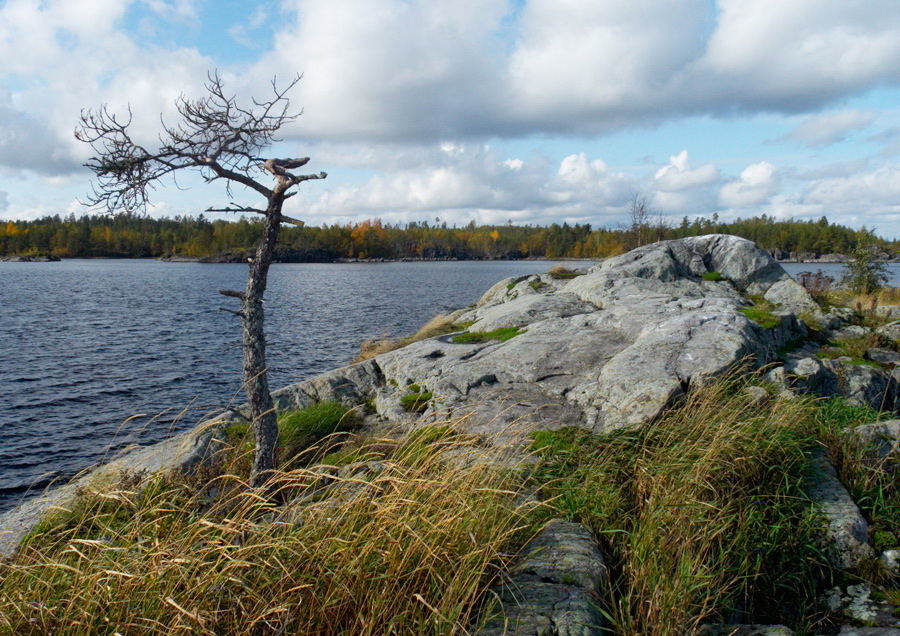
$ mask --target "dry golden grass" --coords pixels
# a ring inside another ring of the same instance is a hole
[[[832,303],[856,309],[863,312],[872,312],[876,307],[886,305],[896,305],[900,304],[900,287],[886,286],[874,293],[859,293],[855,294],[845,289],[840,289],[833,292]]]
[[[413,335],[403,338],[395,339],[385,336],[364,341],[360,347],[360,352],[351,362],[358,363],[400,348],[417,341],[453,332],[458,328],[442,314],[438,314],[423,325]]]
[[[77,511],[37,530],[15,560],[0,564],[0,634],[169,634],[179,632],[206,634],[465,634],[484,591],[505,559],[513,537],[530,525],[529,510],[516,503],[517,480],[488,460],[462,464],[445,461],[463,451],[468,441],[446,433],[446,426],[439,434],[404,440],[382,456],[380,470],[338,479],[333,465],[282,473],[277,480],[279,492],[308,503],[285,508],[263,498],[231,474],[189,484],[175,480],[159,480],[142,492],[128,486],[86,499]]]

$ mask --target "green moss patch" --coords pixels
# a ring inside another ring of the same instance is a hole
[[[523,333],[526,331],[516,327],[507,327],[498,329],[488,332],[467,332],[454,337],[452,340],[457,343],[476,343],[497,340],[503,342]]]
[[[725,280],[721,273],[715,271],[707,272],[701,275],[704,280],[715,282]]]
[[[401,403],[404,409],[411,412],[420,413],[424,412],[427,409],[429,401],[433,398],[433,393],[426,391],[424,392],[417,392],[409,393],[401,397]]]

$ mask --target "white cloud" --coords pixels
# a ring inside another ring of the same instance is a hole
[[[9,196],[7,192],[0,190],[0,212],[5,211],[9,206]]]
[[[750,2],[743,0],[718,0],[719,16],[715,30],[709,40],[706,54],[691,71],[709,101],[719,95],[723,108],[737,106],[746,110],[769,109],[791,112],[824,104],[838,97],[900,80],[900,67],[893,62],[900,56],[900,6],[893,0],[794,0],[790,3]]]
[[[739,180],[726,184],[721,188],[719,197],[722,205],[731,208],[741,208],[760,205],[768,201],[778,190],[780,182],[775,167],[771,163],[763,161],[749,166],[742,171]]]
[[[818,180],[810,183],[804,192],[804,199],[808,202],[822,205],[839,212],[855,212],[865,215],[875,215],[900,212],[900,166],[896,165],[883,166],[874,170],[838,177]]]
[[[320,194],[307,194],[301,201],[290,200],[289,204],[315,222],[331,222],[377,216],[387,221],[404,221],[436,216],[458,220],[473,219],[483,222],[505,222],[510,219],[517,222],[548,223],[567,219],[573,222],[609,220],[618,213],[633,188],[633,180],[625,174],[613,171],[600,159],[590,160],[584,152],[566,157],[555,169],[545,160],[538,157],[531,161],[502,159],[494,150],[486,147],[470,148],[450,155],[438,147],[440,161],[387,175],[374,175],[359,186],[340,185],[327,189]]]
[[[812,116],[807,118],[792,131],[785,136],[786,139],[797,141],[811,147],[816,148],[830,145],[845,140],[849,134],[865,128],[875,120],[876,116],[875,112],[856,109],[848,109],[841,111]]]
[[[654,192],[652,200],[655,208],[665,212],[695,212],[709,203],[713,192],[712,187],[720,181],[720,171],[715,165],[707,163],[695,168],[691,165],[687,150],[683,150],[677,155],[670,156],[668,165],[661,168],[655,173],[651,187]]]

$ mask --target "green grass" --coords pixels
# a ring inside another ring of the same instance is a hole
[[[711,271],[702,274],[702,279],[709,281],[718,282],[726,279],[720,273],[715,271]]]
[[[335,401],[324,401],[314,403],[302,409],[282,413],[278,415],[279,435],[279,444],[282,449],[282,458],[294,456],[330,435],[351,430],[356,424],[358,419],[355,410]]]
[[[543,281],[537,280],[529,282],[529,285],[533,290],[538,291],[543,288],[548,286]]]
[[[836,338],[831,340],[816,353],[821,358],[833,359],[841,357],[849,357],[851,364],[872,366],[876,368],[890,370],[887,365],[868,359],[867,355],[869,350],[873,348],[887,348],[895,351],[894,345],[877,334],[873,333],[861,337],[847,338]]]
[[[336,401],[324,401],[314,403],[301,409],[286,411],[278,414],[279,435],[278,440],[280,461],[289,464],[300,458],[304,462],[312,461],[315,457],[307,456],[306,451],[322,440],[332,435],[352,430],[358,424],[358,416],[356,410]],[[248,462],[254,445],[248,424],[237,424],[226,428],[226,438],[233,449],[233,454],[242,459],[239,472],[243,472],[250,467],[242,465]]]
[[[512,281],[506,285],[507,290],[512,290],[516,285],[522,281],[527,279],[529,277],[527,276],[522,276],[516,278]]]
[[[591,528],[598,535],[614,576],[614,602],[605,610],[614,621],[617,634],[692,634],[702,622],[720,621],[785,623],[802,626],[815,607],[815,600],[827,573],[820,561],[814,533],[817,523],[802,495],[800,484],[808,459],[804,449],[815,439],[814,406],[808,400],[772,401],[764,407],[752,406],[736,385],[728,381],[690,395],[684,404],[644,430],[599,436],[575,429],[536,433],[533,446],[543,460],[536,477],[539,486],[558,512]]]
[[[427,409],[429,401],[433,398],[433,392],[417,392],[409,393],[401,397],[400,401],[404,409],[411,412],[422,413]]]
[[[454,337],[452,342],[461,343],[476,343],[494,340],[498,340],[502,342],[506,341],[526,331],[516,327],[507,327],[498,329],[488,332],[467,332]]]
[[[771,303],[760,296],[751,296],[750,299],[754,304],[750,307],[742,308],[738,310],[752,321],[762,327],[768,329],[772,329],[780,324],[781,318],[773,313],[774,307]]]

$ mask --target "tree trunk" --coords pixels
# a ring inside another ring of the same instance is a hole
[[[256,487],[265,485],[276,466],[277,458],[278,425],[267,377],[266,352],[263,302],[269,268],[273,257],[281,220],[281,210],[284,198],[282,193],[275,193],[269,200],[263,232],[254,260],[250,263],[247,282],[242,305],[243,321],[243,374],[247,399],[250,407],[253,435],[256,447],[250,477],[251,486]]]

